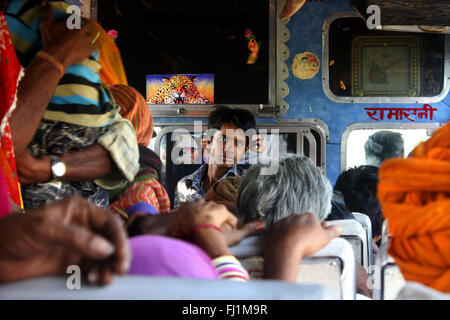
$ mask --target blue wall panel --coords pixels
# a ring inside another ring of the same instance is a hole
[[[293,76],[291,71],[289,78],[285,81],[289,84],[290,93],[285,100],[290,104],[290,109],[282,118],[318,118],[322,120],[328,125],[330,132],[330,139],[327,148],[327,175],[333,184],[339,175],[340,165],[340,142],[343,132],[348,125],[357,122],[377,122],[369,118],[364,108],[369,107],[418,107],[418,105],[402,104],[343,104],[333,102],[326,97],[323,91],[320,73],[310,80],[301,80]],[[291,32],[291,37],[287,44],[291,54],[286,64],[290,67],[294,56],[298,53],[309,51],[315,53],[321,60],[322,54],[322,38],[321,29],[328,16],[337,11],[353,11],[346,0],[327,0],[318,2],[307,2],[303,8],[293,16],[287,26]],[[434,113],[434,120],[429,122],[447,122],[450,118],[450,96],[447,96],[442,102],[431,105],[439,111]],[[385,120],[389,122],[406,122],[397,120]]]

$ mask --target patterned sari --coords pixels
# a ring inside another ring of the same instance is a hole
[[[17,86],[23,72],[15,53],[7,26],[5,17],[0,10],[0,117],[1,121],[0,128],[0,167],[5,177],[9,197],[14,203],[23,208],[17,173],[13,146],[11,132],[8,119],[16,105],[16,100]]]

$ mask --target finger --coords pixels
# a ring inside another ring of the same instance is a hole
[[[225,222],[225,223],[229,225],[233,228],[237,227],[238,219],[225,208],[225,209],[227,212],[228,216]]]
[[[243,234],[243,238],[259,233],[264,229],[264,223],[260,222],[262,221],[257,221],[255,222],[251,222],[246,224],[240,229]],[[261,227],[262,225],[262,229]]]
[[[117,274],[122,275],[127,273],[130,267],[131,259],[131,249],[130,251],[128,240],[122,224],[119,218],[114,215],[105,228],[105,234],[113,243],[116,249],[115,254],[113,258],[113,269]]]
[[[64,213],[72,224],[77,223],[84,232],[88,232],[95,235],[96,239],[104,239],[104,243],[97,240],[94,244],[100,248],[107,243],[113,248],[112,253],[114,253],[115,268],[119,274],[123,274],[127,272],[130,263],[131,257],[125,230],[119,219],[112,213],[100,207],[96,206],[89,201],[79,196],[66,199],[66,208]],[[84,245],[80,242],[80,246]]]
[[[330,241],[338,237],[342,234],[343,230],[343,228],[342,227],[338,225],[333,225],[335,226],[331,226],[324,229],[327,235],[328,241]]]
[[[104,259],[112,255],[115,250],[113,244],[106,239],[93,233],[85,227],[70,225],[54,222],[47,222],[45,229],[41,235],[50,242],[53,241],[67,246],[76,250],[86,257],[97,260]]]
[[[129,268],[131,259],[131,255],[125,230],[119,218],[110,212],[94,205],[86,200],[84,202],[88,216],[89,224],[93,229],[112,243],[115,249],[114,262],[114,270],[119,274],[126,274]]]
[[[41,20],[40,27],[42,38],[42,39],[44,43],[50,40],[50,36],[49,31],[53,23],[54,19],[54,14],[53,9],[48,2],[49,1],[43,1],[41,4]]]
[[[106,264],[101,267],[100,266],[99,279],[99,283],[103,285],[107,285],[111,283],[113,279],[114,275],[112,270],[111,269],[109,264]]]
[[[93,284],[98,284],[99,282],[100,276],[99,267],[95,265],[91,267],[90,267],[87,272],[87,279],[88,283]]]

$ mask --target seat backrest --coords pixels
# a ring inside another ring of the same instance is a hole
[[[338,225],[342,226],[343,230],[341,237],[349,241],[353,248],[355,255],[356,261],[362,265],[367,271],[369,267],[369,253],[367,237],[366,231],[363,227],[358,221],[354,220],[335,220],[333,221],[327,221],[327,225]]]
[[[299,270],[297,279],[297,283],[306,284],[314,284],[327,287],[333,294],[341,299],[354,300],[356,296],[356,288],[355,259],[353,250],[351,246],[346,240],[337,238],[333,240],[324,248],[313,255],[303,258],[299,266]],[[263,272],[264,259],[263,258],[263,237],[256,236],[247,238],[238,245],[231,248],[231,252],[240,260],[249,273],[252,279],[261,279]]]
[[[386,218],[383,223],[382,230],[382,235],[381,244],[387,243],[389,240],[388,220]]]
[[[372,247],[372,224],[370,218],[366,215],[362,213],[354,212],[352,213],[356,220],[362,225],[366,232],[368,249],[368,266],[373,265],[374,261],[373,262]]]
[[[382,244],[376,257],[375,266],[376,264],[376,269],[374,275],[375,288],[373,296],[375,300],[391,300],[396,299],[401,289],[405,286],[406,282],[404,278],[394,260],[388,253],[388,248],[389,242],[382,243]]]
[[[450,300],[450,294],[440,292],[431,288],[426,286],[419,283],[413,282],[408,281],[397,296],[396,299],[399,300]]]
[[[314,285],[302,285],[276,281],[256,281],[247,283],[219,280],[207,280],[175,278],[167,278],[135,276],[129,276],[117,277],[110,285],[102,287],[89,285],[82,283],[80,290],[69,290],[66,283],[68,278],[56,276],[52,276],[5,284],[0,285],[0,300],[127,300],[252,300],[331,300],[336,298],[328,289]]]

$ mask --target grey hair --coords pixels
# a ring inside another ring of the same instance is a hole
[[[292,214],[303,214],[309,212],[315,214],[321,222],[327,217],[331,210],[332,187],[328,179],[326,178],[321,169],[314,165],[310,159],[304,156],[293,154],[287,154],[280,159],[278,173],[273,175],[264,175],[260,174],[261,170],[265,166],[261,164],[253,165],[244,177],[239,190],[237,204],[241,215],[246,216],[245,221],[247,222],[259,219],[265,220],[267,226],[280,220]]]

